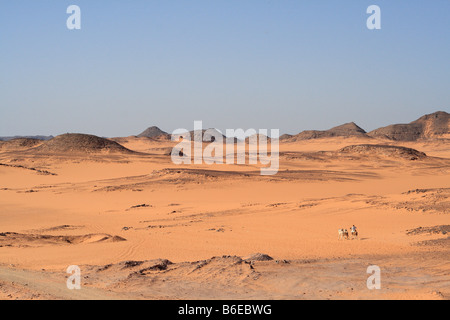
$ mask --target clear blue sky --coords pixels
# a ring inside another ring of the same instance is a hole
[[[137,134],[149,126],[156,125],[167,131],[179,128],[192,129],[194,120],[203,120],[204,127],[231,128],[279,128],[282,133],[297,133],[306,129],[326,129],[352,120],[367,130],[393,123],[411,121],[426,113],[450,110],[450,0],[370,0],[320,0],[131,0],[86,1],[44,0],[2,0],[0,4],[0,136],[10,135],[59,134],[69,132],[89,133],[104,136],[125,136]],[[73,3],[81,7],[82,30],[71,31],[66,28],[66,8]],[[382,12],[382,30],[369,31],[366,27],[367,7],[373,4],[380,5]]]

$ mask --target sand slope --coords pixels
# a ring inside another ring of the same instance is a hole
[[[439,140],[402,143],[363,137],[338,137],[280,142],[280,172],[274,176],[260,176],[258,165],[174,165],[165,151],[175,146],[173,142],[131,137],[122,140],[123,146],[109,140],[86,137],[86,143],[74,150],[73,136],[66,136],[62,144],[49,141],[27,150],[0,150],[0,298],[9,299],[147,298],[158,299],[188,298],[275,299],[391,299],[448,299],[450,295],[450,274],[448,233],[450,202],[450,148],[447,142]],[[72,295],[63,289],[68,265],[79,265],[84,275],[82,295]],[[366,289],[367,265],[378,264],[382,271],[382,289],[376,292]],[[349,228],[354,224],[359,228],[359,240],[338,240],[338,228]],[[257,252],[272,257],[266,261],[259,261],[260,254],[248,259]]]

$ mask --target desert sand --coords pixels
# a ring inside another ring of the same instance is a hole
[[[261,176],[257,165],[174,165],[168,153],[175,144],[169,140],[145,137],[115,138],[105,143],[95,138],[75,135],[59,137],[49,141],[0,142],[0,299],[450,299],[450,141],[445,139],[417,139],[413,141],[398,141],[358,134],[354,136],[328,136],[304,140],[290,138],[280,141],[280,169],[276,176]],[[68,265],[78,265],[82,273],[82,290],[68,290],[66,286]],[[381,268],[381,290],[368,290],[366,268],[375,264]],[[338,229],[358,226],[359,238],[352,240],[338,240]]]

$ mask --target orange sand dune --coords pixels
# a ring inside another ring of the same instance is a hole
[[[363,144],[397,145],[392,141],[354,138],[332,138],[280,143],[280,170],[276,176],[260,176],[258,165],[174,165],[168,153],[174,142],[130,137],[119,141],[124,147],[139,153],[109,154],[44,154],[26,150],[0,150],[0,298],[45,299],[149,298],[154,299],[181,298],[357,299],[450,299],[450,281],[449,242],[447,233],[408,232],[414,229],[450,225],[450,145],[445,140],[408,142],[397,144],[426,153],[427,157],[415,160],[387,155],[358,153],[342,154],[336,152],[345,146]],[[78,265],[88,277],[83,294],[64,291],[66,270],[69,265]],[[381,290],[368,291],[366,267],[373,264],[380,266],[384,282]],[[354,225],[358,226],[359,238],[355,240],[338,240],[338,229]],[[269,255],[274,261],[260,261],[250,265],[241,258],[258,252]],[[147,268],[121,269],[126,261],[146,261]],[[162,267],[152,263],[165,258],[172,263]],[[128,278],[132,271],[145,270],[140,276]],[[112,269],[97,271],[109,264]]]

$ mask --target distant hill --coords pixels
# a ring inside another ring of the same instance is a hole
[[[45,142],[32,150],[38,153],[89,153],[87,154],[96,153],[121,153],[130,154],[135,152],[124,147],[116,142],[103,138],[92,135],[80,134],[63,134]]]
[[[148,128],[137,136],[138,137],[140,138],[145,137],[150,138],[154,138],[162,136],[166,137],[169,135],[168,133],[163,131],[159,128],[155,126],[153,126]]]
[[[260,133],[249,136],[245,140],[246,143],[250,143],[251,139],[255,139],[256,143],[258,143],[259,144],[261,140],[265,139],[268,143],[272,141],[272,138],[267,136],[263,134],[258,134]],[[278,140],[279,138],[278,139],[274,139],[274,140]]]
[[[416,160],[424,158],[428,156],[424,153],[411,148],[409,148],[398,146],[382,145],[365,144],[361,145],[353,145],[342,148],[337,152],[345,154],[356,154],[375,155],[375,154],[384,156],[400,158],[404,158],[410,160]]]
[[[9,151],[24,150],[32,148],[37,146],[43,143],[44,142],[43,140],[28,138],[15,138],[17,139],[13,139],[5,141],[1,141],[0,144],[0,150],[3,151]]]
[[[218,130],[213,128],[208,129],[197,130],[193,130],[188,133],[190,133],[191,141],[194,141],[198,139],[198,140],[206,142],[214,142],[215,140],[213,136],[211,135],[205,134],[207,130],[209,131],[212,130],[216,136],[221,136],[223,140],[223,142],[228,143],[235,143],[239,140],[238,139],[234,137],[227,137]]]
[[[293,135],[289,134],[284,134],[280,136],[279,139],[281,141],[283,140],[287,140],[293,137]]]
[[[336,137],[363,137],[368,138],[366,131],[361,128],[353,122],[351,122],[332,128],[328,130],[321,131],[317,130],[307,130],[300,133],[296,135],[288,135],[286,134],[281,136],[279,140],[290,141],[309,140],[314,139]]]
[[[16,139],[28,139],[45,140],[49,140],[53,138],[53,136],[45,136],[38,135],[34,136],[10,136],[0,137],[0,141],[8,141]]]
[[[368,133],[363,129],[353,122],[348,123],[326,130],[307,130],[295,135],[285,134],[281,135],[279,139],[281,141],[290,142],[323,138],[342,137],[351,137],[372,139],[370,138],[387,139],[397,141],[415,141],[421,139],[450,139],[450,114],[443,111],[441,111],[426,115],[408,124],[394,124],[374,130]],[[148,128],[137,136],[139,138],[146,138],[158,141],[171,140],[171,135],[155,126]],[[16,139],[34,139],[48,141],[54,140],[53,136],[41,136],[24,136],[0,137],[0,141],[10,141]],[[191,138],[202,136],[206,130],[200,131],[190,131]],[[222,135],[225,141],[230,142],[234,142],[239,141],[235,138],[227,138]],[[114,139],[119,142],[119,137]],[[43,146],[48,144],[44,143]],[[111,146],[112,150],[115,149]],[[111,142],[115,141],[107,140]]]
[[[426,115],[408,124],[394,124],[374,130],[368,133],[369,136],[377,138],[381,138],[398,141],[415,141],[420,139],[443,138],[450,138],[450,114],[446,112],[441,111]]]

